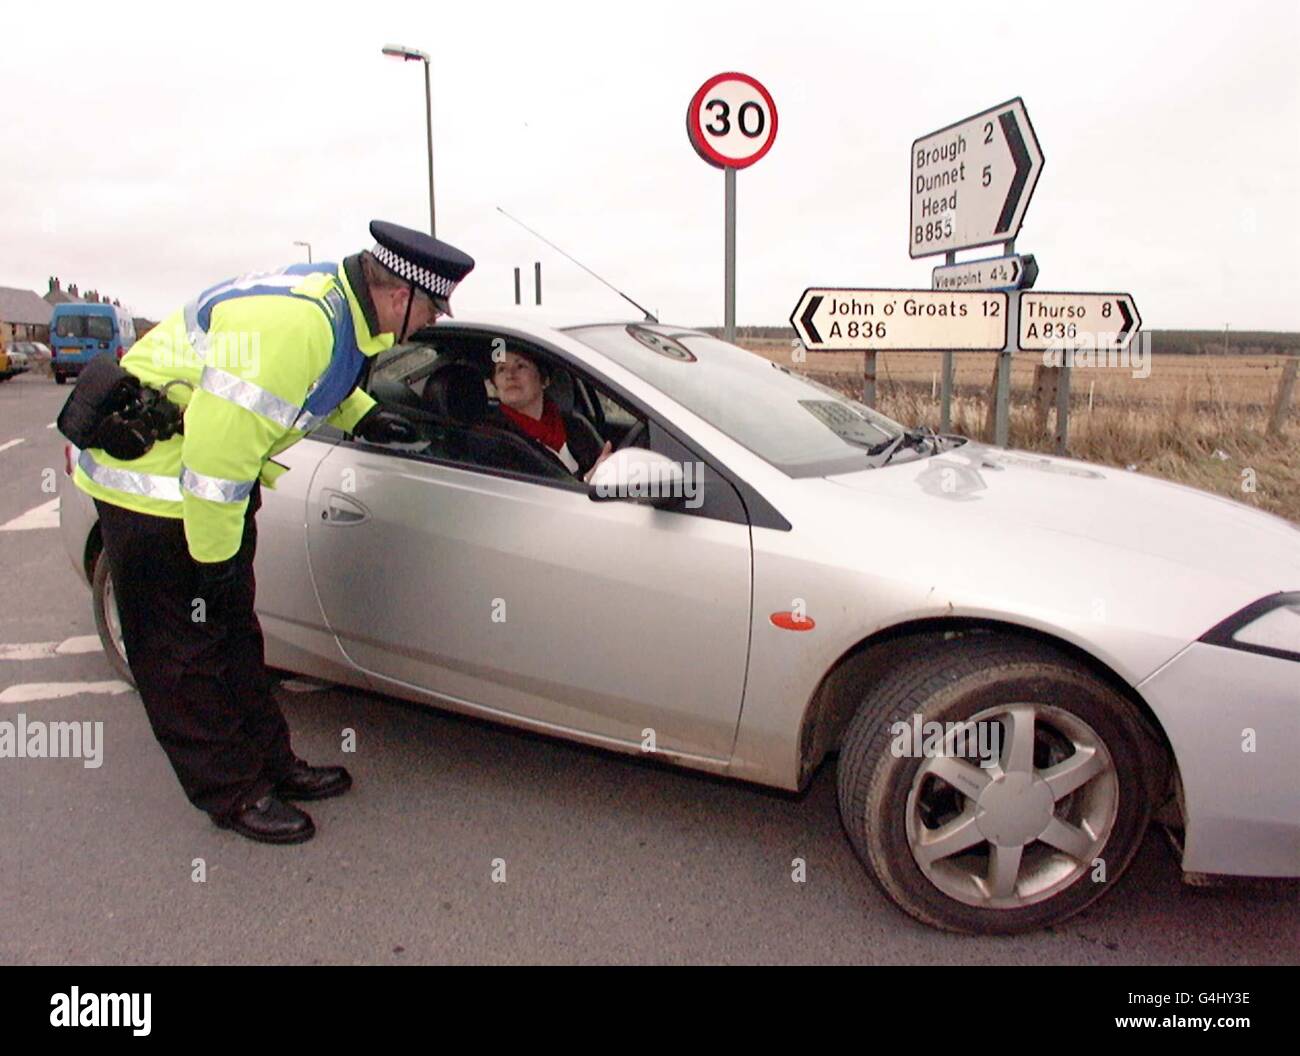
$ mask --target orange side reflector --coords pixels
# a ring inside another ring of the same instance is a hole
[[[811,617],[805,615],[801,617],[789,611],[771,613],[770,622],[778,628],[794,631],[809,631],[815,627],[815,623]]]

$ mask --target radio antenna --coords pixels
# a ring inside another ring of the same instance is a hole
[[[646,322],[659,323],[657,317],[629,296],[535,230],[507,212],[498,205],[496,210],[504,215],[585,271],[634,306],[639,311],[643,313]]]

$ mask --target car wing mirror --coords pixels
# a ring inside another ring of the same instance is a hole
[[[628,501],[646,504],[663,509],[683,506],[686,498],[685,475],[681,464],[661,454],[643,448],[629,447],[614,452],[598,466],[588,483],[588,496],[594,501]]]

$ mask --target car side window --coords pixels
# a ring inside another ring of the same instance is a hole
[[[595,395],[605,422],[613,426],[619,427],[626,431],[630,430],[639,420],[634,414],[613,398],[607,394],[595,389]]]
[[[387,445],[386,449],[397,455],[439,462],[581,490],[586,485],[549,449],[504,422],[499,414],[499,396],[489,380],[495,351],[502,349],[504,339],[487,334],[470,335],[459,333],[433,343],[405,346],[381,354],[371,369],[366,388],[375,399],[406,417],[418,429],[419,441],[409,444]],[[556,364],[555,391],[563,412],[583,415],[576,427],[591,426],[586,440],[599,448],[606,438],[597,423],[592,422],[573,394],[591,381],[574,377],[567,365]],[[523,347],[514,338],[504,340],[504,346]],[[529,347],[528,352],[545,358],[545,353]]]

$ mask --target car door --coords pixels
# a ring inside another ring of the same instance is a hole
[[[308,545],[313,579],[328,623],[348,657],[382,688],[413,687],[490,715],[516,717],[543,729],[626,745],[653,742],[657,750],[721,760],[730,756],[741,707],[749,644],[751,589],[750,531],[740,501],[713,504],[723,517],[699,509],[665,510],[625,501],[592,501],[578,482],[543,481],[346,441],[331,450],[314,477],[308,501]],[[715,474],[705,478],[715,498],[732,485]]]

